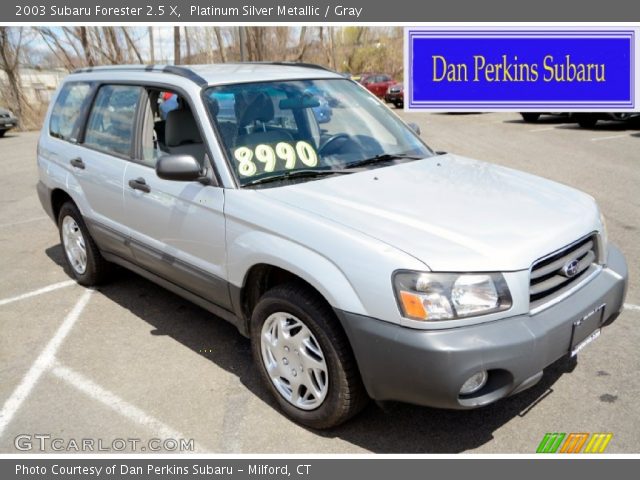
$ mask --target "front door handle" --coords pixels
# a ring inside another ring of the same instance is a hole
[[[82,159],[79,157],[78,157],[71,160],[70,159],[70,164],[74,167],[80,169],[85,169],[86,166]]]
[[[128,185],[129,183],[129,187],[135,190],[139,190],[143,192],[148,193],[150,192],[150,188],[146,183],[145,179],[141,177],[138,178],[129,180]]]

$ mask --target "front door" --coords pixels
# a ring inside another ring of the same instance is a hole
[[[139,144],[138,160],[130,163],[125,170],[124,193],[124,207],[131,236],[131,246],[137,263],[163,278],[207,300],[227,309],[232,308],[226,280],[224,189],[193,181],[189,182],[164,180],[158,177],[155,170],[155,164],[160,156],[168,154],[189,154],[204,162],[205,146],[187,102],[180,98],[168,109],[161,109],[162,101],[169,96],[158,90],[145,90],[140,124],[138,130],[140,139]]]

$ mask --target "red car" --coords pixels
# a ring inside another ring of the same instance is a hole
[[[360,82],[363,85],[370,91],[378,97],[383,98],[387,91],[390,86],[395,84],[396,82],[390,75],[384,74],[366,74],[361,77]]]

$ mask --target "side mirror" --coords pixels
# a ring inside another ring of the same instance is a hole
[[[417,124],[413,122],[409,122],[408,125],[417,135],[421,135],[421,130],[420,128]]]
[[[184,154],[170,154],[159,158],[156,164],[156,172],[159,178],[177,181],[198,181],[203,175],[203,168],[193,156]]]

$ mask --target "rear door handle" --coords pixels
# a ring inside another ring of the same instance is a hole
[[[146,183],[145,179],[141,177],[138,178],[129,180],[128,185],[129,183],[129,187],[135,190],[139,190],[143,192],[148,193],[150,192],[150,188]]]
[[[78,157],[71,160],[70,159],[70,164],[74,167],[80,169],[85,169],[86,166],[82,159]]]

